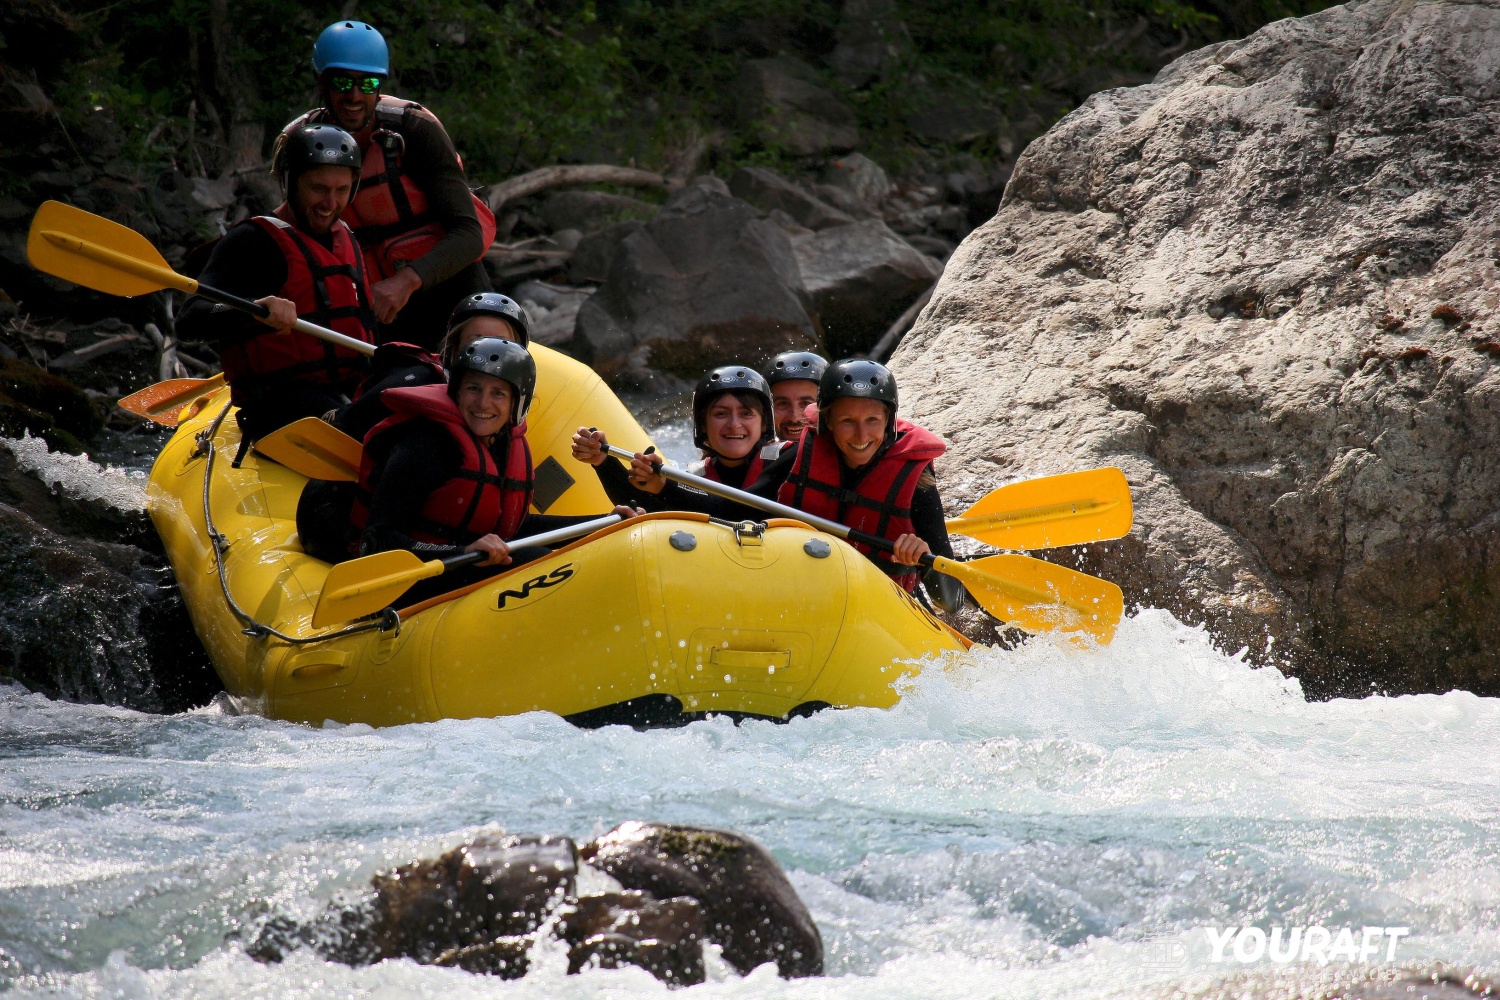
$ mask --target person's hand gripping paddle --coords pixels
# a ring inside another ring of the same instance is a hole
[[[131,297],[169,289],[203,297],[262,319],[270,315],[267,307],[205,285],[172,270],[165,259],[144,236],[118,223],[56,201],[47,201],[37,209],[28,235],[27,252],[31,265],[44,272],[106,294]],[[150,386],[118,401],[123,408],[165,426],[176,426],[179,412],[194,400],[224,387],[222,374],[206,379],[175,379]],[[375,346],[299,318],[292,329],[366,355],[373,355]]]

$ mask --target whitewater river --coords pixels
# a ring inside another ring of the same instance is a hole
[[[1411,970],[1500,975],[1500,703],[1464,694],[1307,703],[1295,682],[1213,650],[1205,635],[1150,610],[1125,621],[1110,648],[1085,652],[1041,639],[1011,651],[985,649],[925,670],[895,709],[828,712],[786,725],[709,721],[669,731],[579,730],[545,714],[374,730],[361,726],[311,728],[206,709],[171,717],[63,703],[0,686],[0,984],[19,996],[140,997],[693,996],[904,997],[1286,996]],[[545,951],[527,980],[508,982],[400,961],[355,970],[301,954],[281,965],[258,965],[238,943],[272,912],[310,915],[341,893],[357,892],[376,870],[437,853],[485,829],[591,837],[628,818],[721,826],[754,835],[780,859],[821,927],[829,977],[786,983],[765,968],[742,979],[711,962],[710,983],[673,992],[637,969],[564,976],[565,956]],[[1244,926],[1330,931],[1405,927],[1407,934],[1378,936],[1368,961],[1238,962],[1229,943],[1216,961],[1209,935]]]

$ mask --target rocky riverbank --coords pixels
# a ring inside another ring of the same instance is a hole
[[[1013,478],[1107,464],[1122,466],[1136,491],[1136,529],[1123,541],[1075,555],[1083,565],[1126,585],[1128,598],[1207,625],[1221,644],[1300,676],[1313,692],[1500,691],[1500,606],[1494,599],[1500,544],[1493,498],[1500,487],[1500,332],[1495,160],[1500,151],[1500,96],[1495,89],[1500,11],[1494,4],[1374,0],[1337,7],[1183,56],[1149,85],[1097,94],[1025,151],[998,212],[953,255],[931,303],[893,361],[917,418],[953,442],[943,473],[955,503]]]

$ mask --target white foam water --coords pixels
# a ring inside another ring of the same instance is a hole
[[[0,446],[12,452],[21,470],[32,474],[54,490],[60,490],[76,499],[105,502],[121,510],[140,511],[146,508],[148,474],[144,471],[97,464],[86,455],[75,455],[50,451],[44,440],[23,433],[21,438],[0,437]]]
[[[353,970],[301,952],[278,966],[251,961],[238,944],[270,912],[309,916],[338,895],[358,891],[378,869],[434,854],[484,829],[593,836],[628,818],[733,828],[759,838],[784,864],[823,932],[829,975],[788,983],[764,968],[742,979],[716,964],[709,982],[679,995],[751,997],[1057,997],[1325,995],[1340,983],[1450,966],[1492,977],[1500,971],[1500,702],[1459,694],[1307,703],[1295,681],[1215,651],[1203,633],[1154,610],[1126,619],[1112,646],[1087,652],[1041,638],[1009,651],[982,648],[926,668],[893,710],[830,711],[783,725],[712,720],[668,731],[578,730],[547,714],[377,729],[360,726],[312,728],[204,710],[170,718],[59,702],[0,688],[0,980],[18,996],[149,997],[661,996],[670,992],[644,972],[591,970],[570,978],[555,954],[517,983],[399,961]],[[1394,963],[1214,963],[1206,929],[1245,926],[1409,926]]]

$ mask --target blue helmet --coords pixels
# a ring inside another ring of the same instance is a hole
[[[329,26],[320,34],[314,45],[313,68],[320,77],[328,69],[340,69],[360,73],[390,76],[388,46],[379,31],[366,23],[355,21],[340,21]]]

